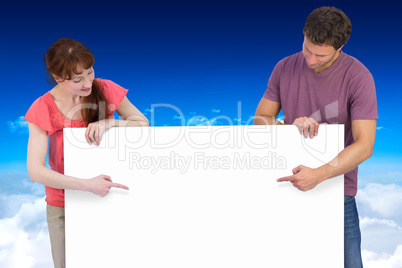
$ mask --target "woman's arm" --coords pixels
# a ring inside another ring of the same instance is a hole
[[[118,127],[122,126],[126,127],[137,126],[149,126],[149,122],[147,118],[129,101],[127,97],[124,97],[123,101],[121,102],[116,111],[120,116],[124,120],[117,120],[113,119],[114,121],[114,125],[112,126]]]
[[[88,125],[85,135],[87,141],[90,144],[94,143],[95,145],[99,145],[99,144],[104,132],[108,129],[112,127],[135,127],[150,126],[147,118],[129,101],[127,97],[124,97],[123,101],[121,102],[116,111],[120,116],[123,120],[113,119],[106,119],[95,122]]]
[[[29,123],[29,137],[27,155],[27,167],[30,178],[33,182],[37,182],[50,187],[60,189],[68,189],[88,191],[101,196],[105,196],[109,191],[112,186],[129,190],[126,186],[112,182],[109,176],[101,175],[91,179],[81,179],[61,174],[46,167],[45,162],[47,152],[48,136],[46,132],[34,124]]]

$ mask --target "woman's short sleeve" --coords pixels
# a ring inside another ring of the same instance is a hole
[[[122,102],[128,91],[128,90],[113,82],[109,80],[100,79],[98,81],[100,84],[104,94],[109,103],[109,114],[112,115],[117,109],[121,102]]]
[[[39,98],[31,105],[24,118],[27,121],[36,125],[40,128],[48,132],[48,135],[51,135],[55,130],[51,120],[50,109],[49,111],[50,108],[46,103],[43,96]]]

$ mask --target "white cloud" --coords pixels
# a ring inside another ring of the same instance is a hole
[[[378,253],[377,253],[365,250],[362,250],[362,257],[364,265],[365,268],[401,268],[402,266],[402,244],[401,244],[397,246],[397,247],[393,253],[394,254]]]
[[[31,194],[14,194],[6,195],[2,194],[1,196],[0,194],[0,204],[1,202],[0,210],[0,219],[3,218],[7,218],[15,216],[20,210],[21,208],[24,204],[34,202],[39,197]]]
[[[284,124],[284,117],[282,116],[278,116],[276,120],[283,124]]]
[[[396,222],[392,220],[383,219],[371,218],[365,217],[360,219],[360,224],[361,228],[368,228],[374,225],[382,225],[386,226],[400,230],[402,230],[402,229]]]
[[[219,115],[221,112],[221,110],[215,108],[210,111],[214,114],[218,114],[214,117],[210,118],[203,115],[200,115],[195,112],[191,112],[186,116],[182,114],[178,115],[173,115],[172,118],[174,121],[180,120],[183,126],[220,126],[237,125],[241,124],[242,125],[252,125],[253,123],[254,116],[249,116],[247,120],[242,120],[242,118],[233,117],[233,118],[226,115]]]
[[[182,121],[185,125],[186,126],[213,126],[222,124],[226,125],[230,125],[233,124],[232,120],[228,117],[223,116],[219,116],[209,119],[207,117],[199,115],[185,117],[181,116],[175,116],[177,115],[173,116],[173,119],[178,120],[182,120]]]
[[[375,218],[364,217],[360,219],[360,223],[362,236],[362,248],[369,251],[380,253],[392,254],[394,252],[398,245],[402,245],[402,229],[400,225],[396,222],[392,220]]]
[[[401,213],[402,209],[402,187],[395,184],[389,184],[385,185],[376,183],[369,183],[363,188],[359,189],[356,200],[358,205],[358,209],[360,216],[360,224],[362,236],[362,255],[364,262],[364,267],[375,268],[402,268],[402,217]]]
[[[213,124],[205,117],[201,116],[200,116],[193,116],[187,120],[186,125],[191,126],[208,126]]]
[[[251,125],[253,124],[254,116],[250,116],[247,121],[243,120],[241,119],[243,118],[234,118],[233,121],[236,125]]]
[[[375,129],[379,130],[384,129],[384,127],[382,126],[380,126]]]
[[[26,203],[34,202],[38,198],[44,196],[45,194],[44,186],[40,184],[32,182],[29,178],[27,174],[12,172],[14,173],[10,173],[0,174],[0,218],[9,218],[15,216],[15,214],[19,212],[22,205]]]
[[[359,208],[362,237],[362,255],[365,268],[401,268],[402,258],[402,218],[399,214],[402,209],[402,187],[394,184],[385,185],[377,184],[368,184],[365,188],[359,189],[357,200]],[[13,210],[18,210],[12,217],[0,219],[0,267],[14,267],[39,268],[52,266],[51,252],[46,221],[45,202],[43,197],[37,198],[26,194],[12,193],[7,196],[1,195],[1,203],[7,206],[12,203],[19,203]]]
[[[225,126],[230,125],[234,125],[234,123],[231,118],[230,118],[226,116],[220,116],[214,117],[210,119],[207,118],[202,116],[195,116],[190,118],[189,118],[186,123],[186,125],[191,126],[218,126],[220,125]]]
[[[364,214],[372,218],[379,217],[383,217],[392,219],[398,222],[402,222],[402,215],[401,211],[402,207],[402,187],[398,185],[394,184],[383,185],[376,183],[371,183],[358,191],[357,197],[359,208]]]
[[[28,123],[24,118],[24,116],[20,116],[17,120],[13,121],[9,121],[7,122],[10,130],[12,131],[10,132],[17,132],[20,134],[24,134],[28,133]]]
[[[44,198],[39,198],[31,203],[25,203],[14,217],[8,218],[0,219],[0,267],[31,268],[48,267],[52,267],[52,260],[46,220],[45,203]]]
[[[43,196],[45,192],[44,190],[44,186],[38,183],[35,183],[31,181],[28,175],[23,173],[12,172],[8,173],[0,174],[0,194],[30,194],[39,196]]]
[[[395,184],[402,185],[402,172],[398,171],[392,171],[395,170],[400,170],[402,167],[399,163],[394,165],[390,164],[388,165],[376,165],[378,166],[373,165],[369,167],[362,165],[362,170],[364,167],[364,173],[359,174],[359,184],[363,187],[368,186],[366,185],[377,183],[381,180],[382,185]],[[377,173],[380,169],[381,173]]]
[[[145,116],[149,115],[148,114],[153,112],[154,110],[155,109],[151,109],[147,108],[143,110],[142,114]]]

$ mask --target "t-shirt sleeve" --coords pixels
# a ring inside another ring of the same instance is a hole
[[[374,80],[370,72],[367,70],[362,72],[355,76],[351,84],[351,93],[349,101],[350,102],[350,106],[351,120],[361,120],[378,119],[377,103],[375,85]]]
[[[267,88],[264,94],[264,97],[272,101],[280,103],[281,102],[280,93],[280,76],[282,69],[282,61],[279,61],[273,70],[269,79],[268,82]]]
[[[50,114],[49,108],[45,101],[43,96],[39,98],[31,105],[31,106],[27,112],[24,118],[24,119],[30,123],[34,124],[40,128],[46,131],[47,131],[48,135],[54,134],[55,130],[52,124]]]
[[[109,114],[112,115],[117,109],[121,102],[122,102],[128,91],[128,90],[113,82],[109,80],[105,80],[103,79],[99,81],[102,89],[105,96],[109,103]]]

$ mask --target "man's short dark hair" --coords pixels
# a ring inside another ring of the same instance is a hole
[[[306,21],[303,31],[304,36],[315,45],[328,45],[332,46],[337,50],[345,44],[348,40],[351,34],[352,29],[352,25],[350,19],[341,10],[334,7],[320,7],[311,12]]]

